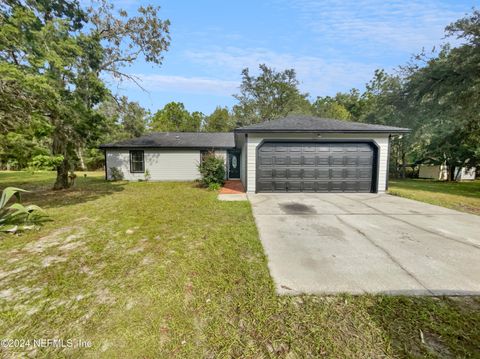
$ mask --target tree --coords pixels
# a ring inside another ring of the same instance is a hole
[[[177,102],[171,102],[167,104],[153,115],[150,126],[153,131],[166,132],[199,132],[204,116],[201,112],[195,112],[191,114],[185,108],[183,103]]]
[[[236,121],[236,125],[245,125],[270,120],[291,114],[307,114],[311,113],[311,107],[307,98],[308,94],[300,92],[298,88],[299,81],[296,78],[296,72],[292,69],[288,69],[281,72],[277,72],[263,64],[259,65],[260,73],[258,76],[251,76],[248,67],[242,71],[242,81],[239,94],[233,96],[240,102],[233,107],[234,116]]]
[[[345,107],[345,106],[339,103],[333,98],[328,96],[324,97],[317,97],[316,101],[312,105],[312,111],[314,115],[323,118],[330,118],[335,119],[348,120],[352,118],[351,114]]]
[[[25,123],[35,118],[45,121],[50,128],[52,154],[65,158],[57,168],[57,179],[53,188],[60,189],[69,187],[68,171],[72,169],[84,146],[96,142],[104,126],[105,118],[97,113],[96,107],[109,93],[102,79],[102,74],[107,73],[119,80],[128,79],[138,83],[137,79],[121,70],[142,56],[145,61],[160,65],[163,59],[163,54],[169,47],[169,20],[163,21],[157,17],[158,7],[147,6],[138,8],[140,15],[131,17],[124,11],[114,14],[113,6],[104,1],[84,12],[77,1],[60,0],[44,1],[19,1],[11,0],[0,8],[1,27],[0,32],[0,72],[2,76],[0,83],[0,92],[8,100],[0,106],[0,126],[6,129],[12,128],[15,120],[15,110],[19,114],[18,118]]]
[[[416,105],[418,116],[423,121],[420,134],[421,142],[420,153],[424,160],[428,160],[434,163],[446,163],[449,175],[447,179],[452,179],[456,168],[465,166],[472,167],[480,164],[480,90],[480,72],[478,66],[480,62],[480,11],[476,10],[471,14],[446,27],[447,36],[455,36],[465,42],[459,46],[452,49],[448,44],[443,46],[438,55],[430,58],[424,54],[418,55],[417,60],[425,65],[412,64],[405,69],[408,73],[408,79],[407,92]]]
[[[124,95],[117,104],[118,106],[118,120],[121,125],[124,132],[128,137],[139,137],[145,133],[148,125],[149,119],[149,112],[139,105],[138,102],[132,102],[128,100]]]
[[[205,122],[203,128],[204,132],[226,132],[230,131],[234,128],[234,124],[230,114],[228,108],[224,107],[216,107],[212,114],[211,114],[205,118]]]

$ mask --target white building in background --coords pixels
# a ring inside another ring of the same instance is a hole
[[[420,165],[419,172],[419,178],[431,179],[440,180],[447,180],[448,174],[447,166],[443,165]],[[455,169],[455,180],[463,181],[464,180],[474,180],[476,177],[476,167],[469,169],[465,167]]]

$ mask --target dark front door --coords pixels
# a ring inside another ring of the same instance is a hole
[[[274,143],[265,143],[258,149],[257,186],[257,192],[369,192],[374,191],[372,184],[374,179],[374,162],[375,154],[373,146],[368,143],[327,143],[317,142],[311,143],[278,142]]]
[[[238,151],[228,151],[228,178],[231,179],[239,179],[240,177],[240,152]]]

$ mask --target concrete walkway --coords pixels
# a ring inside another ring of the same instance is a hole
[[[269,268],[279,293],[286,294],[306,293],[331,294],[346,292],[354,294],[371,293],[418,295],[480,295],[480,216],[471,215],[411,200],[383,194],[257,194],[249,195],[261,240],[269,260]]]

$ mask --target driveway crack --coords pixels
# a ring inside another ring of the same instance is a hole
[[[426,290],[431,296],[435,294],[424,284],[411,272],[408,269],[395,259],[395,257],[387,250],[381,246],[361,230],[342,219],[340,216],[336,215],[336,218],[343,224],[354,230],[366,239],[373,245],[378,249],[382,251],[390,260],[400,268],[411,278]]]

